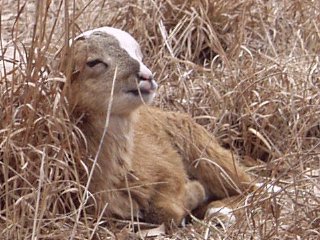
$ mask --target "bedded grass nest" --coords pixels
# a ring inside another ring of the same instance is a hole
[[[218,138],[221,144],[241,156],[242,162],[257,180],[282,187],[282,191],[270,193],[263,187],[256,193],[249,197],[244,207],[246,213],[242,219],[228,226],[221,221],[219,227],[211,220],[196,220],[166,237],[170,238],[223,239],[283,239],[287,238],[316,239],[320,236],[319,203],[320,162],[319,158],[320,128],[320,67],[319,63],[320,45],[320,3],[316,1],[263,1],[181,0],[127,1],[77,1],[76,5],[66,0],[16,2],[8,0],[0,3],[1,18],[0,99],[0,239],[93,239],[126,238],[137,224],[127,221],[109,221],[86,214],[84,201],[91,195],[85,190],[89,171],[85,163],[91,160],[86,151],[86,139],[78,128],[68,108],[64,85],[70,73],[72,48],[67,47],[69,39],[82,31],[105,25],[119,27],[131,33],[141,45],[147,65],[153,70],[160,87],[155,104],[164,109],[189,113],[202,125]],[[154,237],[162,238],[162,231],[155,231]],[[59,62],[67,63],[59,67]]]

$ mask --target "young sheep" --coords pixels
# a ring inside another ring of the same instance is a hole
[[[138,43],[127,33],[118,29],[103,27],[86,32],[77,37],[74,44],[74,72],[71,79],[69,101],[76,113],[84,113],[80,126],[87,139],[89,149],[92,155],[96,154],[102,137],[108,112],[110,112],[108,126],[90,187],[90,191],[94,194],[97,203],[99,212],[108,204],[104,213],[107,216],[113,216],[128,219],[133,215],[149,222],[156,223],[171,223],[180,224],[184,217],[193,210],[202,206],[209,207],[221,206],[222,201],[214,202],[211,201],[237,196],[249,188],[250,177],[240,168],[230,152],[222,148],[208,132],[189,117],[183,114],[163,111],[143,104],[151,103],[157,88],[152,73],[142,62],[142,56]],[[111,109],[107,109],[111,100]]]

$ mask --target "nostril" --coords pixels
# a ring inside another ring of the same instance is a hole
[[[151,81],[153,79],[153,75],[151,74],[138,73],[137,76],[140,82],[141,81]]]

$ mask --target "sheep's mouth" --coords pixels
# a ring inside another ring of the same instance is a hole
[[[158,86],[156,82],[153,80],[142,80],[144,81],[140,81],[137,87],[138,88],[130,89],[126,92],[132,94],[136,96],[143,95],[147,95],[151,94],[155,92]]]
[[[136,96],[139,96],[140,94],[143,95],[150,94],[151,92],[151,90],[143,89],[135,89],[127,91],[127,93],[130,93]]]

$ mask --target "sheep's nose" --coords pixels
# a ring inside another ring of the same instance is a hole
[[[154,79],[153,74],[149,68],[147,67],[142,63],[140,63],[140,67],[139,71],[137,75],[139,81],[152,81]]]
[[[139,82],[140,81],[149,81],[153,80],[153,74],[151,73],[143,73],[139,72],[138,75]]]
[[[158,84],[155,81],[152,73],[150,71],[148,72],[141,73],[140,71],[137,75],[139,83],[140,88],[148,89],[148,91],[154,91],[158,88]]]

